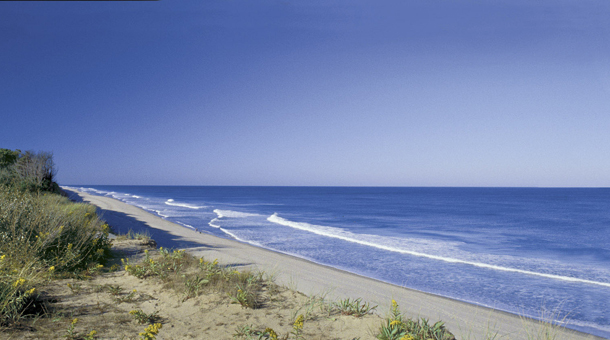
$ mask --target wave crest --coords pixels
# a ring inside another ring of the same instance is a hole
[[[325,226],[313,225],[308,223],[291,221],[278,216],[279,214],[275,213],[267,218],[267,221],[292,228],[310,232],[323,236],[335,238],[342,240],[389,251],[453,263],[465,264],[487,269],[533,275],[558,280],[590,284],[602,286],[606,287],[610,287],[610,283],[590,280],[560,275],[543,273],[484,263],[458,259],[449,257],[429,254],[421,252],[386,245],[369,241],[379,237],[374,235],[359,235],[337,228]]]
[[[197,209],[206,208],[206,206],[199,206],[191,205],[184,203],[180,203],[176,202],[172,199],[168,199],[165,203],[166,205],[182,207],[192,209]]]
[[[218,218],[228,217],[229,218],[240,218],[249,217],[262,216],[262,215],[250,213],[241,212],[229,210],[225,210],[215,209],[214,211],[218,216]]]

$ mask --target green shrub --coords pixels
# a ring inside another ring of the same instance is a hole
[[[56,171],[53,159],[52,153],[48,152],[40,152],[12,150],[0,148],[0,186],[7,186],[16,188],[21,191],[62,193],[59,187],[54,181]]]

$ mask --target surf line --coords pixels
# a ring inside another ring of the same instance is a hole
[[[172,199],[168,199],[165,203],[167,205],[174,206],[183,207],[191,209],[199,209],[207,207],[205,206],[195,206],[187,204],[182,203],[178,203],[176,202]]]
[[[532,275],[559,280],[597,285],[606,287],[610,287],[610,283],[589,280],[571,277],[536,272],[500,266],[445,257],[390,247],[348,237],[325,232],[312,228],[313,225],[306,223],[289,221],[280,217],[275,213],[267,218],[268,221],[274,223],[328,237],[340,239],[346,241],[360,244],[384,250],[406,254],[438,260],[451,263],[456,263],[465,264],[488,269]],[[324,228],[330,227],[318,226]]]

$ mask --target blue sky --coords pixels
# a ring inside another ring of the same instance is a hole
[[[155,2],[0,2],[0,148],[53,151],[61,184],[219,185],[352,185],[401,186],[610,186],[610,3],[606,1],[384,1],[167,0]]]

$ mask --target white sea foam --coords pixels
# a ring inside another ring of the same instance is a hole
[[[175,221],[179,224],[183,226],[191,229],[195,230],[197,229],[192,226],[188,224],[178,221]]]
[[[254,241],[249,240],[245,240],[238,237],[238,236],[231,232],[223,228],[221,228],[219,227],[220,230],[225,233],[237,240],[241,242],[247,243],[263,248],[262,244],[259,243]]]
[[[610,283],[590,280],[573,277],[537,272],[472,261],[465,260],[425,253],[383,244],[369,241],[379,237],[374,235],[359,235],[345,231],[339,228],[324,226],[314,225],[307,223],[290,221],[280,217],[275,213],[267,218],[267,221],[300,230],[306,231],[323,236],[335,238],[384,250],[442,261],[452,263],[456,263],[465,264],[488,269],[538,276],[558,280],[597,285],[606,287],[610,287]]]
[[[151,211],[155,212],[155,213],[163,218],[167,218],[169,216],[167,215],[162,214],[159,210],[157,210],[151,209]]]
[[[108,193],[108,191],[98,190],[93,188],[89,188],[82,187],[78,188],[74,188],[75,190],[83,192],[92,192],[99,195],[104,195]]]
[[[216,228],[222,228],[218,225],[213,223],[217,223],[218,221],[218,219],[216,218],[212,219],[208,224],[210,226]]]
[[[205,206],[197,206],[191,205],[184,203],[180,203],[176,202],[172,199],[168,199],[165,203],[166,205],[183,207],[191,209],[199,209],[207,207]]]
[[[135,195],[131,195],[132,197],[137,198],[141,198],[141,196]]]
[[[229,218],[239,218],[250,217],[261,216],[263,215],[248,213],[235,211],[215,209],[214,211],[218,216],[218,218],[228,217]]]

